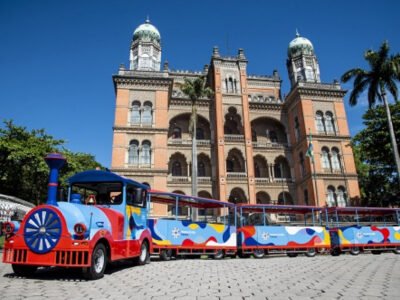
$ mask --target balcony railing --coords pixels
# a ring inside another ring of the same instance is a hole
[[[187,184],[192,182],[192,180],[191,176],[175,176],[169,175],[168,178],[168,182],[170,183]],[[197,177],[197,180],[198,184],[211,184],[212,182],[212,181],[211,177],[207,177],[205,176],[203,177]]]
[[[263,178],[255,178],[256,185],[262,185],[272,183],[292,183],[295,181],[291,178],[273,178],[265,177]]]
[[[228,134],[224,135],[224,138],[225,142],[244,142],[244,135],[237,135],[231,134]]]
[[[168,182],[175,183],[180,183],[182,184],[191,182],[190,177],[186,176],[169,176],[168,178]]]
[[[284,149],[288,147],[288,144],[286,143],[269,143],[253,142],[252,144],[254,148],[265,148],[280,149]]]
[[[191,146],[192,144],[192,140],[190,139],[169,139],[168,142],[168,144],[173,145],[186,145]],[[212,143],[211,142],[210,140],[196,140],[197,144],[197,145],[202,146],[208,146]]]
[[[243,181],[247,179],[247,173],[243,172],[227,172],[227,180],[236,180],[236,181],[238,180]]]

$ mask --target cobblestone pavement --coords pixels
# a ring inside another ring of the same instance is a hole
[[[231,299],[400,299],[400,255],[388,253],[380,255],[364,254],[356,257],[348,255],[333,257],[327,255],[310,258],[300,256],[296,258],[280,257],[270,257],[262,259],[226,259],[222,260],[202,259],[191,259],[173,260],[168,262],[154,261],[148,265],[136,268],[128,263],[119,263],[108,268],[104,278],[96,281],[85,281],[76,270],[65,270],[57,268],[42,270],[33,278],[28,279],[15,276],[10,265],[0,263],[0,290],[2,299],[79,299]]]

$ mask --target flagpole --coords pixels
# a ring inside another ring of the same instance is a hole
[[[315,165],[315,161],[313,158],[312,160],[313,174],[312,174],[314,186],[315,186],[316,196],[317,202],[317,206],[320,207],[319,198],[318,187],[316,179]]]
[[[311,161],[312,167],[312,171],[311,169],[312,175],[313,185],[316,195],[316,206],[320,207],[319,197],[317,181],[316,180],[315,162],[314,158],[313,151],[312,139],[311,130],[309,127],[309,137],[310,141],[309,142],[309,146],[307,151],[307,155],[308,155]]]

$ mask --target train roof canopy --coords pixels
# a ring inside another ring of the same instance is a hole
[[[281,205],[261,204],[239,204],[236,206],[244,212],[256,212],[277,213],[281,213],[304,214],[311,213],[314,211],[321,211],[322,209],[321,207],[311,206],[288,205]]]
[[[329,214],[333,214],[337,212],[340,215],[356,215],[354,214],[363,215],[387,215],[395,213],[398,211],[400,212],[400,208],[392,208],[372,207],[331,207],[326,209]]]
[[[176,198],[178,198],[178,206],[183,206],[187,205],[192,207],[201,208],[213,208],[232,207],[236,206],[232,203],[218,200],[192,196],[188,195],[158,191],[154,190],[150,190],[149,192],[151,196],[151,201],[158,203],[170,204],[172,205],[176,204]]]
[[[148,186],[133,180],[116,174],[108,171],[94,170],[87,171],[81,172],[74,175],[67,180],[70,185],[78,183],[109,182],[120,182],[124,184],[131,184],[135,186],[140,187],[144,189],[148,189]]]

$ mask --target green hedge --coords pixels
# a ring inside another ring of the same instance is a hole
[[[4,235],[0,237],[0,249],[3,249],[4,241]]]

